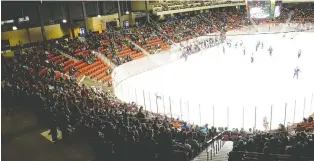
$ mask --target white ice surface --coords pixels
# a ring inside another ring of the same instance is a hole
[[[314,112],[314,107],[311,107],[312,96],[314,91],[314,33],[308,33],[293,33],[295,38],[290,40],[291,33],[286,34],[286,39],[281,38],[283,34],[239,36],[227,37],[232,40],[233,45],[231,48],[225,47],[227,52],[223,55],[222,45],[202,51],[202,52],[188,57],[188,61],[180,60],[132,77],[124,81],[120,85],[121,95],[118,97],[126,101],[133,101],[146,106],[147,110],[157,111],[156,101],[158,106],[158,112],[170,115],[170,99],[172,112],[174,117],[181,117],[181,112],[183,119],[196,124],[207,124],[212,125],[219,126],[234,128],[241,128],[244,122],[244,129],[254,128],[255,108],[257,108],[256,117],[256,125],[257,129],[264,129],[263,124],[263,119],[265,116],[270,123],[271,115],[271,106],[273,107],[272,118],[272,129],[277,128],[280,123],[284,124],[285,106],[287,102],[286,124],[303,120],[303,115],[306,116]],[[242,40],[246,50],[246,56],[243,55],[243,48],[239,47],[239,42],[237,50],[234,46],[234,42]],[[264,49],[260,49],[255,53],[255,47],[258,40],[264,42]],[[300,69],[299,79],[293,79],[294,69],[298,66]],[[302,56],[298,60],[297,55],[299,49],[302,49]],[[273,53],[270,57],[268,50],[271,45],[273,49]],[[156,100],[156,93],[163,98]],[[251,58],[253,52],[254,62],[251,64]],[[227,108],[229,108],[229,118],[228,115]],[[244,109],[244,121],[243,119],[243,107]]]

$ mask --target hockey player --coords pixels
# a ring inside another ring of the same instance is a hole
[[[235,43],[235,48],[237,48],[238,42]]]
[[[243,41],[241,39],[240,46],[241,48],[243,44]]]
[[[185,60],[186,62],[188,58],[188,54],[184,54]]]
[[[272,55],[273,50],[271,46],[270,46],[268,50],[270,54],[271,57]]]
[[[254,59],[252,55],[251,59],[251,63],[253,63]]]
[[[256,45],[256,53],[260,44],[260,41],[258,41]]]
[[[293,78],[297,77],[298,80],[298,75],[300,71],[298,67],[297,66],[294,70],[294,74]]]
[[[298,52],[298,58],[300,58],[301,54],[302,50],[301,52],[301,48]]]
[[[264,45],[262,41],[261,46],[261,48],[262,50]]]
[[[283,34],[283,40],[285,38],[286,34]]]
[[[244,57],[246,52],[245,48],[244,47],[243,51]]]

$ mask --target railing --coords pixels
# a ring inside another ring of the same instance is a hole
[[[153,14],[159,15],[163,14],[178,13],[192,11],[208,9],[213,8],[226,7],[233,6],[244,5],[246,4],[245,1],[240,1],[241,0],[237,1],[231,2],[222,1],[204,2],[204,5],[199,7],[194,5],[195,4],[191,4],[184,6],[183,2],[182,4],[167,5],[167,7],[165,7],[165,9],[161,9],[164,7],[159,6],[155,7],[153,7]],[[170,9],[175,7],[180,7],[174,10]],[[196,5],[201,3],[197,2]]]
[[[273,161],[277,160],[284,161],[293,161],[291,160],[298,161],[314,161],[314,158],[301,156],[284,155],[276,154],[268,154],[253,152],[234,151],[230,151],[232,152],[229,152],[229,161],[238,161],[240,160],[245,161],[249,161],[256,160],[254,161],[262,160]]]
[[[279,100],[270,104],[263,103],[258,106],[239,106],[231,107],[233,106],[216,105],[206,102],[200,103],[196,100],[192,100],[188,98],[181,97],[180,94],[171,96],[155,91],[146,90],[138,88],[134,88],[133,84],[122,84],[114,89],[115,95],[120,99],[126,102],[134,102],[138,105],[143,106],[144,110],[156,113],[160,115],[165,115],[170,118],[178,118],[181,120],[186,120],[188,123],[202,125],[206,123],[210,126],[227,127],[230,129],[235,128],[243,128],[246,130],[253,129],[271,131],[278,128],[281,123],[284,127],[288,127],[288,123],[297,123],[302,122],[304,117],[307,117],[314,112],[313,103],[313,93],[309,91],[298,96],[296,95],[295,100],[286,100],[286,102],[282,102]]]
[[[216,154],[220,151],[224,144],[224,141],[222,141],[222,136],[227,132],[225,131],[222,132],[212,139],[208,141],[207,140],[207,145],[208,145],[206,149],[207,157],[207,161],[212,160],[213,160],[213,156],[214,158]]]
[[[128,81],[127,80],[132,79],[132,77],[157,68],[162,68],[167,65],[171,65],[180,59],[180,51],[175,51],[172,53],[151,55],[119,66],[114,70],[112,74],[114,91],[115,95],[120,99],[126,102],[134,102],[139,105],[143,106],[146,111],[149,111],[170,117],[178,116],[179,119],[184,120],[192,124],[197,124],[201,125],[206,123],[212,126],[233,128],[237,128],[265,130],[269,131],[277,128],[279,124],[287,125],[288,122],[293,123],[301,122],[304,117],[308,117],[314,111],[312,103],[313,101],[313,91],[309,90],[303,91],[300,93],[290,92],[294,93],[284,100],[277,99],[274,94],[274,99],[268,104],[264,102],[251,102],[255,104],[251,104],[244,105],[247,102],[243,102],[243,106],[227,106],[224,102],[219,104],[210,100],[203,101],[193,100],[190,97],[181,95],[181,93],[176,94],[164,93],[162,89],[149,86],[145,86],[145,81],[142,87]],[[298,24],[282,25],[264,24],[266,25],[259,25],[258,30],[263,33],[294,32]],[[251,31],[254,35],[256,31],[241,29],[241,31],[237,31],[227,32],[228,36],[235,35],[250,35]],[[305,28],[308,27],[313,28],[313,24],[307,24]],[[181,88],[183,91],[184,87]]]

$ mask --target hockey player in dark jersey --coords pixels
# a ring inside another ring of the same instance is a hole
[[[271,46],[270,46],[268,50],[270,54],[271,57],[272,55],[273,50]]]
[[[300,58],[302,52],[301,49],[298,51],[298,58]]]
[[[251,59],[251,63],[253,63],[254,59],[252,55]]]

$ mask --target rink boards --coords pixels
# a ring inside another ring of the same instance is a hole
[[[271,84],[270,80],[264,79],[263,74],[251,76],[256,78],[252,79],[252,84],[247,84],[257,91],[261,91],[260,97],[246,102],[246,99],[237,98],[237,91],[241,91],[235,82],[241,83],[241,79],[236,79],[237,75],[232,74],[235,78],[227,77],[222,77],[233,82],[226,85],[225,89],[209,89],[215,93],[207,92],[205,97],[192,100],[193,95],[205,95],[202,93],[196,93],[196,91],[187,87],[182,87],[181,82],[188,85],[190,82],[200,89],[207,87],[201,87],[212,79],[204,81],[197,80],[199,77],[197,72],[198,68],[201,68],[200,64],[182,66],[182,60],[180,60],[180,50],[171,50],[172,53],[151,55],[147,57],[124,64],[116,68],[113,73],[113,81],[114,91],[117,97],[127,102],[135,102],[143,106],[146,110],[181,118],[195,124],[201,124],[208,123],[209,125],[250,128],[255,127],[259,129],[263,129],[263,121],[271,122],[272,128],[276,128],[280,122],[286,124],[301,120],[303,116],[308,114],[313,111],[310,107],[312,107],[312,98],[311,98],[312,86],[309,86],[310,82],[302,80],[298,82],[292,80],[285,81],[286,78],[279,80],[274,80],[274,84],[278,83],[279,87],[273,87],[277,92],[271,92],[272,88],[265,88],[259,83],[266,84]],[[264,72],[268,70],[272,75],[269,77],[275,77],[279,72],[289,77],[293,74],[289,70],[282,72],[279,70],[274,72],[270,69],[263,69],[264,64],[259,62],[269,59],[265,56],[260,58],[257,56],[255,68],[253,65],[251,72]],[[215,68],[219,69],[217,73],[214,71],[207,71],[212,75],[219,75],[219,72],[223,73],[228,70],[218,64],[208,68]],[[186,66],[188,66],[187,72],[178,74],[180,78],[175,80],[176,75],[167,73],[169,70],[178,71]],[[232,59],[237,59],[242,52],[238,51],[236,56],[231,56],[226,59],[221,57],[221,54],[216,56],[221,58],[226,62],[232,63]],[[299,98],[294,99],[294,96],[289,96],[289,99],[277,97],[288,92],[299,94]],[[192,56],[186,64],[196,61],[202,60],[201,53]],[[141,87],[141,79],[146,81],[159,80],[150,85]],[[161,79],[156,76],[156,70],[166,73],[166,77]],[[288,31],[281,31],[277,32],[273,32],[268,36],[275,37],[280,37],[273,34],[281,34]],[[213,103],[204,103],[211,99],[221,99],[222,103],[211,101]],[[237,39],[235,32],[229,32],[230,39]],[[246,90],[245,98],[250,96],[250,91],[254,96],[254,90]],[[237,34],[243,38],[251,35],[250,34],[241,32]],[[184,91],[192,91],[191,95],[183,96]],[[311,90],[307,90],[303,95],[302,91],[307,85]],[[179,93],[165,92],[168,88]],[[219,81],[213,81],[212,84],[223,84]],[[269,103],[269,100],[274,101],[279,100],[279,103]],[[258,38],[252,35],[255,44]],[[302,88],[298,89],[296,83],[301,84]],[[303,79],[311,78],[309,76],[303,75]],[[243,104],[236,104],[235,101],[244,102]],[[240,59],[245,63],[249,62],[245,59]],[[230,102],[228,106],[222,102]],[[196,80],[191,79],[188,77],[196,77]],[[308,72],[304,66],[304,73]],[[140,78],[146,74],[147,78]],[[240,76],[249,79],[245,75]],[[222,100],[223,96],[225,96],[226,100]],[[208,55],[206,50],[203,54]],[[218,48],[216,52],[221,52]],[[264,33],[265,36],[270,33]],[[284,115],[286,111],[286,120]],[[166,85],[171,83],[172,86]],[[210,52],[215,52],[216,49]],[[212,85],[211,88],[216,88]],[[259,102],[254,105],[254,102]],[[284,106],[287,102],[287,107]]]

